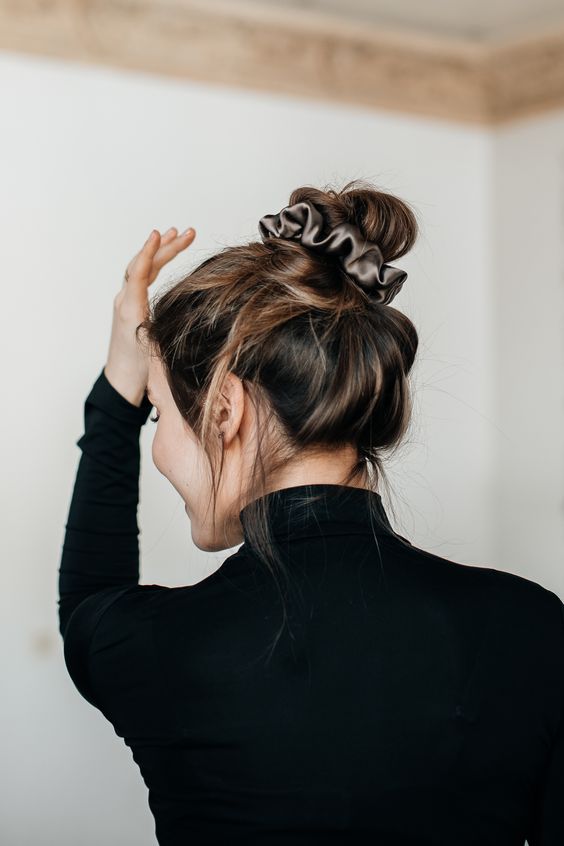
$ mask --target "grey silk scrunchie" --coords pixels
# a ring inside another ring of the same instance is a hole
[[[377,244],[366,239],[357,227],[350,223],[341,223],[334,227],[324,239],[319,237],[323,227],[324,219],[319,209],[310,201],[302,201],[284,208],[277,214],[266,215],[261,218],[258,225],[260,234],[263,241],[270,237],[298,240],[305,246],[328,254],[337,256],[345,272],[377,303],[388,304],[399,292],[407,276],[407,272],[384,263],[381,251]]]

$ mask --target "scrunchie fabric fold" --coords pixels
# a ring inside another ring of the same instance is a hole
[[[348,222],[336,225],[323,239],[320,235],[325,222],[321,211],[310,201],[302,201],[283,208],[279,213],[264,215],[259,221],[258,228],[263,242],[272,237],[296,240],[301,242],[304,246],[338,258],[344,271],[375,301],[384,304],[389,303],[399,292],[407,277],[407,272],[384,263],[382,253],[378,245],[374,242],[367,240],[356,226]]]

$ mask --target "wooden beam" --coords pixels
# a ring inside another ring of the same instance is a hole
[[[497,44],[483,60],[484,87],[489,104],[488,110],[492,123],[501,124],[520,118],[539,114],[564,107],[564,26],[542,33]]]
[[[243,0],[74,0],[0,0],[0,48],[76,62],[104,65],[217,84],[482,125],[497,124],[564,106],[564,28],[528,37],[523,36],[498,44],[431,36],[359,24],[336,15],[257,4]]]

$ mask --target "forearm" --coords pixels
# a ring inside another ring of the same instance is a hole
[[[139,583],[139,553],[137,513],[139,498],[140,451],[139,440],[140,430],[153,407],[145,395],[139,406],[134,405],[113,387],[102,369],[85,402],[84,409],[84,433],[76,443],[82,451],[78,467],[66,525],[59,572],[59,613],[61,633],[75,606],[90,594],[108,587]]]

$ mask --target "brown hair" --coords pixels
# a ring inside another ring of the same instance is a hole
[[[213,520],[223,465],[222,439],[218,438],[214,412],[224,378],[230,370],[240,378],[257,413],[258,439],[251,480],[241,502],[234,503],[232,519],[239,522],[239,512],[246,503],[245,528],[251,545],[280,586],[279,575],[289,578],[271,535],[263,496],[274,473],[300,454],[334,450],[353,444],[359,457],[341,484],[361,479],[370,490],[375,490],[380,476],[387,485],[381,453],[396,451],[410,424],[412,405],[408,379],[418,347],[418,335],[412,322],[392,305],[377,303],[345,273],[335,258],[322,255],[290,239],[271,238],[237,246],[228,246],[208,258],[170,288],[161,290],[152,300],[148,317],[136,330],[144,330],[151,349],[160,357],[175,404],[203,446],[210,466],[213,489]],[[321,210],[328,230],[344,221],[356,225],[367,239],[377,243],[387,264],[409,252],[419,233],[415,214],[407,203],[359,178],[346,184],[340,191],[304,186],[293,191],[288,204],[309,200]]]

